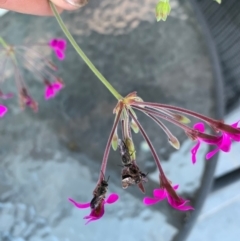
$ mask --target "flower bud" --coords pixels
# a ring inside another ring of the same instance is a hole
[[[128,149],[131,156],[131,160],[136,160],[136,153],[133,141],[129,138],[126,138],[125,141],[125,143]]]
[[[221,4],[222,0],[214,0],[219,4]]]
[[[188,124],[191,123],[190,119],[183,115],[179,114],[174,114],[174,118],[180,122],[184,124]]]
[[[180,144],[178,140],[175,136],[172,136],[172,137],[168,139],[169,143],[176,149],[178,150],[180,148]]]
[[[118,147],[118,136],[116,130],[115,132],[112,139],[112,144],[111,142],[113,150],[116,151]]]
[[[157,21],[164,20],[162,21],[166,21],[167,17],[169,14],[171,10],[171,7],[169,3],[169,0],[160,0],[156,6],[155,8],[155,12]]]
[[[134,132],[137,133],[139,132],[139,129],[135,121],[132,119],[131,122],[131,127]]]

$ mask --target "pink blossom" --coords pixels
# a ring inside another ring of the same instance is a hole
[[[238,127],[240,120],[236,122],[231,125],[231,127],[236,128],[238,131],[238,133],[233,133],[227,132],[222,130],[223,133],[228,136],[234,140],[238,142],[240,142],[240,135],[239,130],[240,132],[240,127]]]
[[[0,117],[2,117],[7,113],[8,109],[7,107],[1,104],[0,105]]]
[[[65,52],[67,44],[66,40],[64,39],[53,39],[49,42],[49,46],[54,50],[56,55],[59,60],[63,60],[65,57]]]
[[[215,145],[218,147],[212,151],[211,150],[208,154],[207,152],[206,158],[207,160],[214,156],[218,151],[229,152],[231,147],[231,140],[230,135],[223,132],[221,136],[215,138],[214,140],[198,138],[197,140],[197,144],[191,149],[192,157],[192,163],[195,164],[196,160],[196,155],[201,144],[203,142],[210,145]],[[201,123],[196,123],[193,127],[194,129],[199,131],[200,132],[204,132],[205,130],[204,124],[200,122]]]
[[[55,96],[64,86],[63,82],[60,80],[58,79],[52,83],[48,82],[50,81],[45,81],[46,86],[45,91],[45,99],[47,100],[51,98],[55,97]]]
[[[186,204],[190,201],[186,200],[185,200],[177,195],[175,191],[176,190],[178,189],[179,185],[172,186],[168,185],[170,186],[166,188],[154,189],[153,194],[154,197],[146,197],[143,199],[143,203],[146,205],[153,205],[167,198],[169,204],[174,208],[178,210],[185,211],[189,210],[193,210],[194,208],[190,206],[186,206]]]
[[[84,219],[88,219],[89,220],[85,223],[87,224],[90,222],[95,221],[103,217],[105,211],[104,209],[104,205],[107,204],[112,204],[116,202],[119,198],[118,194],[114,193],[113,193],[109,195],[109,196],[106,200],[102,199],[98,206],[94,209],[91,209],[91,210],[90,214],[84,217]],[[88,203],[79,203],[70,198],[69,197],[69,201],[73,203],[76,207],[82,209],[91,207],[90,206],[90,202]]]
[[[5,94],[0,90],[0,98],[5,100],[13,97],[13,93],[9,93]]]

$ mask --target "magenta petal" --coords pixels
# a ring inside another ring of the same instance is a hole
[[[60,50],[64,51],[66,48],[67,43],[65,39],[58,39],[57,46]]]
[[[160,200],[161,200],[165,199],[167,195],[165,190],[163,189],[154,189],[153,194],[154,197]]]
[[[200,146],[200,141],[198,140],[197,144],[191,149],[192,157],[192,163],[195,164],[196,162],[196,155],[198,150]]]
[[[114,193],[112,193],[112,195],[111,193],[105,202],[106,203],[111,204],[117,201],[119,198],[118,194]]]
[[[54,97],[55,95],[54,89],[53,89],[51,85],[47,85],[49,86],[46,86],[45,91],[45,99],[47,100]]]
[[[57,39],[52,39],[51,41],[50,39],[49,45],[50,47],[55,48],[57,47],[58,41]]]
[[[187,206],[181,205],[183,206],[174,207],[177,209],[181,211],[193,210],[195,209],[191,206]]]
[[[221,150],[225,152],[229,152],[231,147],[231,145],[232,143],[230,138],[227,134],[223,133],[221,142],[218,146]]]
[[[174,185],[173,188],[175,190],[177,190],[179,186],[178,184],[176,185]]]
[[[0,105],[0,117],[2,117],[7,113],[8,109],[6,106],[2,105]]]
[[[240,121],[240,120],[236,122],[231,125],[232,127],[237,128]]]
[[[159,202],[160,201],[162,201],[156,198],[146,197],[144,197],[143,202],[144,204],[148,206],[149,205],[153,205]]]
[[[201,122],[197,123],[193,126],[194,129],[199,131],[200,132],[204,132],[205,128],[204,124]]]
[[[53,89],[57,90],[55,91],[60,91],[63,87],[63,83],[62,83],[58,81],[54,82],[52,85]]]
[[[59,60],[63,60],[65,58],[65,54],[62,52],[63,51],[59,49],[55,49],[55,53],[57,57]]]
[[[208,160],[214,156],[214,155],[221,149],[218,148],[214,149],[214,150],[209,152],[208,154],[207,152],[206,159]]]
[[[84,219],[90,219],[84,224],[86,225],[93,221],[95,221],[99,219],[100,218],[96,218],[90,217],[92,218],[85,218],[84,216]]]
[[[86,208],[90,207],[90,203],[79,203],[70,198],[68,200],[73,203],[76,207],[82,209],[82,208]]]

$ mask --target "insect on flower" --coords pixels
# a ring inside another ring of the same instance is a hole
[[[105,180],[105,176],[104,178],[100,183],[95,189],[93,193],[94,196],[90,203],[90,207],[93,209],[97,208],[101,202],[102,199],[105,199],[105,196],[107,192],[108,186],[109,176],[107,180]],[[104,174],[103,175],[104,177]]]
[[[123,140],[119,139],[118,140],[118,147],[122,160],[122,162],[124,166],[129,165],[131,165],[132,164],[131,155],[128,148],[126,144]]]
[[[147,177],[147,174],[144,173],[140,171],[139,167],[135,164],[131,164],[129,165],[124,167],[122,171],[122,188],[125,189],[129,187],[131,185],[137,184],[140,186],[140,190],[144,193],[145,191],[143,186],[142,183],[146,183],[148,181]]]
[[[54,50],[57,55],[59,59],[63,60],[65,56],[66,45],[66,41],[62,39],[54,39],[49,42],[51,43],[32,44],[16,46],[8,44],[0,36],[0,65],[1,83],[3,83],[6,78],[6,70],[12,66],[14,73],[16,89],[18,94],[20,107],[23,109],[27,106],[34,110],[36,112],[38,109],[38,103],[34,99],[31,94],[25,81],[21,69],[23,68],[33,73],[34,78],[45,86],[45,99],[47,100],[54,97],[64,86],[62,79],[56,75],[57,67],[53,62],[44,56],[44,53],[48,51],[49,48]],[[12,97],[12,94],[5,94],[0,90],[1,93],[0,98],[5,99]],[[50,45],[56,42],[57,43],[55,47]],[[60,50],[61,54],[61,59],[58,54]],[[38,49],[41,48],[41,51]]]

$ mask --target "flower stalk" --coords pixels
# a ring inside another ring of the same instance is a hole
[[[73,38],[71,34],[68,30],[58,12],[56,9],[55,5],[50,1],[49,3],[57,21],[58,21],[59,25],[66,36],[76,51],[92,71],[105,86],[113,95],[117,100],[119,100],[123,98],[117,91],[107,80],[99,71],[90,60],[82,50],[76,42],[74,38]]]

